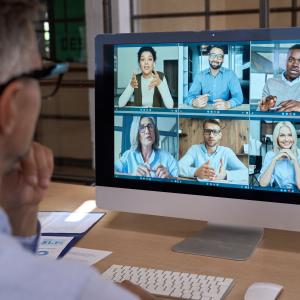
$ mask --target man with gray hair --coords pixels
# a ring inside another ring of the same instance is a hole
[[[55,74],[59,74],[64,69],[57,66],[43,68],[40,56],[38,52],[33,25],[34,20],[40,11],[40,6],[37,0],[0,0],[0,60],[1,64],[0,73],[0,246],[0,263],[2,271],[0,275],[0,299],[50,300],[55,299],[133,299],[155,299],[152,296],[135,286],[127,282],[118,286],[108,281],[104,281],[96,270],[73,262],[43,260],[33,254],[37,246],[39,231],[39,225],[37,217],[38,206],[49,184],[53,168],[53,155],[49,149],[32,141],[34,131],[41,105],[39,84],[37,80]]]

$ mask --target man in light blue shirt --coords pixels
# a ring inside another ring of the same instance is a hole
[[[192,145],[185,154],[179,161],[179,172],[181,176],[197,178],[201,180],[207,180],[211,181],[218,180],[225,180],[229,182],[247,184],[248,180],[248,171],[245,165],[241,162],[230,148],[219,145],[222,137],[221,127],[219,121],[214,119],[206,119],[203,124],[203,130],[204,144]]]
[[[118,299],[137,300],[140,299],[110,282],[102,279],[99,273],[94,269],[79,263],[59,260],[55,261],[33,255],[28,249],[36,249],[38,240],[36,235],[28,237],[13,237],[12,234],[16,226],[11,227],[9,218],[5,211],[0,208],[0,243],[1,247],[0,262],[2,272],[0,274],[0,299],[4,299],[17,300],[21,299],[28,300],[51,300],[55,299],[74,300],[95,300],[108,299],[113,300]],[[19,219],[25,226],[24,218]],[[30,215],[26,213],[27,218]]]
[[[33,22],[42,13],[38,0],[0,0],[0,42],[1,46],[0,57],[1,66],[0,71],[0,269],[0,299],[11,300],[51,300],[55,299],[74,300],[111,300],[120,299],[124,300],[153,299],[155,298],[134,286],[124,282],[122,286],[102,279],[99,273],[94,269],[79,263],[68,261],[54,261],[35,256],[32,252],[36,250],[38,242],[39,228],[37,216],[40,202],[49,184],[53,169],[53,155],[50,149],[32,141],[33,136],[41,105],[41,98],[38,80],[53,74],[53,68],[43,68],[37,45]]]
[[[215,109],[226,110],[241,105],[243,102],[243,95],[239,80],[233,71],[223,67],[222,66],[224,58],[224,52],[221,48],[213,47],[209,53],[209,62],[210,68],[202,71],[197,74],[189,90],[188,95],[184,100],[185,103],[196,108],[203,108],[208,104],[213,104]]]

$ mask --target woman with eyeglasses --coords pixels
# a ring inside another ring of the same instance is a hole
[[[131,149],[124,152],[121,158],[115,164],[115,172],[123,173],[138,176],[162,178],[170,178],[178,176],[178,165],[176,159],[168,152],[159,148],[159,132],[156,123],[152,117],[140,116],[142,117],[135,117],[132,123],[130,135],[131,137]]]
[[[284,121],[276,124],[273,133],[273,150],[267,152],[262,167],[259,178],[260,185],[264,187],[268,186],[272,186],[287,189],[300,189],[300,153],[297,147],[297,134],[295,128],[291,122]]]
[[[166,79],[164,74],[155,70],[156,56],[156,51],[151,47],[141,47],[138,52],[138,63],[142,73],[136,74],[133,72],[131,80],[127,87],[122,94],[119,99],[119,107],[123,107],[127,105],[132,95],[134,95],[133,106],[152,107],[160,107],[173,108],[174,104]]]

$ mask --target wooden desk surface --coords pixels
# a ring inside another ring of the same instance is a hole
[[[183,271],[209,275],[231,277],[235,279],[236,284],[225,300],[242,300],[247,287],[255,281],[264,281],[278,283],[284,286],[284,291],[277,300],[298,300],[300,289],[299,283],[300,275],[300,233],[266,229],[262,243],[249,260],[245,261],[234,261],[172,252],[171,247],[176,243],[200,230],[204,225],[202,221],[197,221],[127,213],[110,212],[99,222],[78,242],[77,246],[94,249],[109,250],[114,253],[96,264],[96,268],[103,271],[113,264],[124,264],[165,269],[176,271]],[[86,186],[52,183],[41,206],[41,210],[64,210],[71,211],[75,209],[86,200],[95,199],[95,189]]]
[[[179,107],[179,109],[183,109],[200,110],[215,110],[214,106],[211,104],[209,104],[202,108],[197,108],[187,104],[180,104]],[[228,109],[228,111],[248,111],[250,108],[249,104],[244,104]]]

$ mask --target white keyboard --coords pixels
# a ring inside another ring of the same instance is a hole
[[[234,280],[230,278],[218,277],[197,274],[176,272],[154,269],[129,266],[119,265],[113,265],[103,273],[104,278],[112,280],[116,282],[120,282],[124,280],[128,280],[138,285],[152,294],[160,296],[187,299],[212,300],[220,300],[224,299],[234,285]]]

